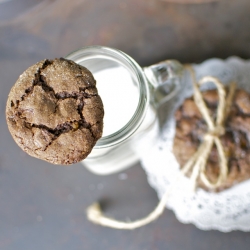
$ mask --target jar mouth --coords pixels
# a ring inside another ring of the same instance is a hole
[[[146,113],[147,108],[149,104],[149,91],[147,81],[142,68],[138,65],[136,61],[129,56],[123,52],[119,50],[107,47],[101,46],[86,46],[70,53],[64,58],[72,60],[84,66],[85,66],[84,61],[91,59],[100,60],[107,58],[109,58],[116,63],[132,72],[137,84],[139,97],[137,106],[135,111],[126,124],[116,131],[115,132],[102,137],[98,140],[94,148],[105,148],[110,147],[116,145],[129,138],[139,127],[143,120]],[[105,111],[105,105],[104,107],[104,113]]]

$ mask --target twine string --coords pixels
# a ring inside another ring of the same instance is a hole
[[[202,78],[197,84],[195,77],[194,71],[192,67],[189,67],[192,76],[194,89],[194,100],[208,126],[208,131],[204,136],[203,142],[200,145],[195,153],[187,162],[181,170],[174,183],[163,195],[155,209],[148,215],[144,218],[133,222],[126,222],[115,220],[104,215],[99,204],[95,203],[88,207],[87,212],[87,218],[92,222],[100,225],[117,229],[124,229],[131,230],[146,225],[155,220],[162,214],[169,196],[178,183],[181,176],[186,174],[191,170],[191,176],[190,178],[193,190],[195,190],[199,177],[206,187],[210,189],[214,189],[220,186],[227,177],[228,171],[227,160],[221,141],[219,137],[225,133],[224,123],[229,112],[236,86],[235,83],[230,84],[229,92],[227,96],[223,84],[216,78],[209,76]],[[208,81],[214,83],[218,91],[219,101],[217,111],[216,121],[213,120],[206,105],[199,88]],[[219,165],[220,171],[216,182],[212,183],[206,176],[206,165],[213,146],[216,145],[219,157]]]
[[[99,204],[100,203],[95,203],[88,207],[87,210],[87,218],[92,222],[100,225],[117,229],[121,229],[132,230],[143,226],[146,225],[155,220],[162,214],[165,208],[167,200],[168,200],[169,196],[172,191],[174,186],[171,186],[173,187],[169,189],[164,193],[155,209],[148,215],[145,217],[141,219],[137,220],[133,222],[125,222],[116,220],[108,217],[104,215]]]

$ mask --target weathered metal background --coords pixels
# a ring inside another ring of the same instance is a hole
[[[145,174],[139,164],[128,170],[124,171],[125,175],[116,174],[104,177],[92,175],[80,164],[68,167],[54,166],[27,156],[15,144],[8,132],[4,116],[6,99],[9,91],[19,75],[30,65],[42,59],[63,56],[82,46],[97,44],[118,48],[129,54],[143,66],[152,64],[165,59],[174,58],[184,62],[200,62],[211,57],[225,58],[232,55],[237,55],[244,58],[250,58],[250,0],[221,0],[200,4],[179,4],[162,0],[102,0],[65,0],[45,1],[13,0],[0,3],[0,250],[56,250],[99,249],[154,250],[163,249],[176,250],[183,249],[216,250],[233,249],[242,250],[249,249],[250,240],[249,233],[233,232],[226,234],[215,231],[205,232],[197,229],[192,225],[184,225],[178,222],[171,211],[166,210],[159,220],[149,225],[131,232],[103,228],[89,223],[85,217],[85,208],[97,199],[102,199],[106,213],[119,219],[137,219],[148,214],[157,203],[156,193],[148,186]]]

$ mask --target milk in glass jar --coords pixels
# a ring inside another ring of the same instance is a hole
[[[90,70],[94,76],[98,90],[103,102],[104,108],[104,120],[103,135],[97,142],[89,156],[82,162],[89,170],[97,174],[110,174],[131,166],[139,160],[139,154],[137,149],[140,147],[140,141],[144,144],[142,139],[146,137],[150,138],[147,144],[153,144],[159,133],[159,126],[157,114],[157,107],[168,100],[178,92],[179,85],[183,70],[183,66],[176,61],[172,60],[162,62],[142,69],[133,59],[121,51],[111,48],[99,46],[91,46],[82,48],[69,54],[66,58],[74,61]],[[149,147],[151,145],[141,145]]]

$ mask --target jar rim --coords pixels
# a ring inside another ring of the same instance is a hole
[[[142,122],[146,113],[147,108],[149,104],[149,91],[147,81],[144,73],[142,69],[134,59],[129,56],[125,53],[117,49],[112,48],[103,46],[96,45],[94,46],[86,46],[76,50],[67,55],[65,58],[75,61],[77,63],[79,63],[92,55],[96,58],[101,57],[106,55],[113,58],[117,61],[121,62],[122,65],[124,62],[135,75],[138,83],[139,95],[139,100],[135,111],[133,115],[130,119],[125,125],[115,132],[106,136],[101,137],[97,142],[94,148],[105,148],[113,146],[118,144],[129,138],[134,132],[138,129]]]

